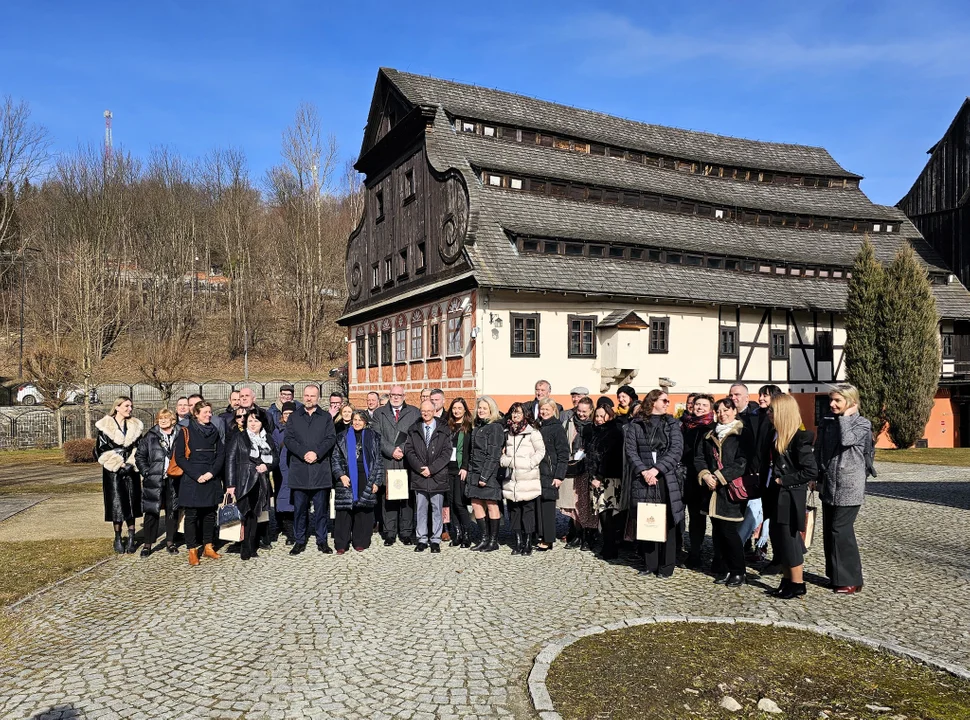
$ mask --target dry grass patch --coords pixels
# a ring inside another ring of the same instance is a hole
[[[876,460],[882,462],[909,463],[942,466],[970,467],[970,448],[936,448],[920,449],[913,448],[904,450],[888,449],[876,449]]]
[[[557,710],[566,720],[609,718],[664,720],[779,717],[788,720],[850,720],[871,720],[902,716],[912,719],[960,720],[970,719],[970,683],[910,661],[854,644],[803,631],[744,624],[733,625],[672,623],[640,626],[583,638],[565,649],[551,666],[546,683]],[[769,715],[756,709],[763,697],[775,701],[784,714]],[[741,704],[741,710],[731,713],[719,706],[727,695]]]
[[[47,449],[38,449],[6,450],[0,451],[0,466],[18,464],[36,463],[53,464],[61,464],[65,463],[63,451],[59,448],[51,448]]]
[[[103,539],[64,540],[52,541],[0,542],[0,606],[6,606],[29,594],[71,575],[113,554],[111,543]]]
[[[28,494],[49,495],[103,493],[103,481],[93,481],[91,482],[63,483],[27,483],[0,485],[0,495],[24,495]]]

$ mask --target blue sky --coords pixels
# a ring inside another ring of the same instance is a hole
[[[27,100],[62,152],[102,140],[104,108],[114,111],[114,142],[143,157],[155,146],[167,145],[192,158],[219,146],[244,149],[255,180],[278,161],[281,134],[301,101],[316,103],[346,160],[357,154],[377,71],[380,65],[517,92],[639,120],[750,138],[825,146],[845,168],[867,177],[862,187],[874,201],[893,205],[907,191],[926,160],[926,150],[939,139],[970,90],[970,17],[963,2],[813,2],[683,3],[625,2],[547,2],[429,3],[373,2],[184,2],[156,0],[150,3],[36,0],[9,4],[0,33],[1,93]]]

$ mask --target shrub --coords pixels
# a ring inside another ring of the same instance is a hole
[[[96,462],[94,457],[95,439],[82,438],[81,439],[66,441],[63,446],[63,452],[66,461],[70,463],[87,463]]]

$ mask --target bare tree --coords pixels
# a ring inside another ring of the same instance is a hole
[[[25,372],[43,396],[42,404],[54,412],[57,446],[63,446],[63,432],[62,409],[68,402],[68,398],[78,379],[78,367],[73,359],[62,354],[57,350],[38,350],[25,357]]]

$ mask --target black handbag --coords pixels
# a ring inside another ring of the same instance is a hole
[[[216,526],[223,527],[241,523],[241,514],[235,502],[235,498],[227,494],[218,510],[216,520]]]

